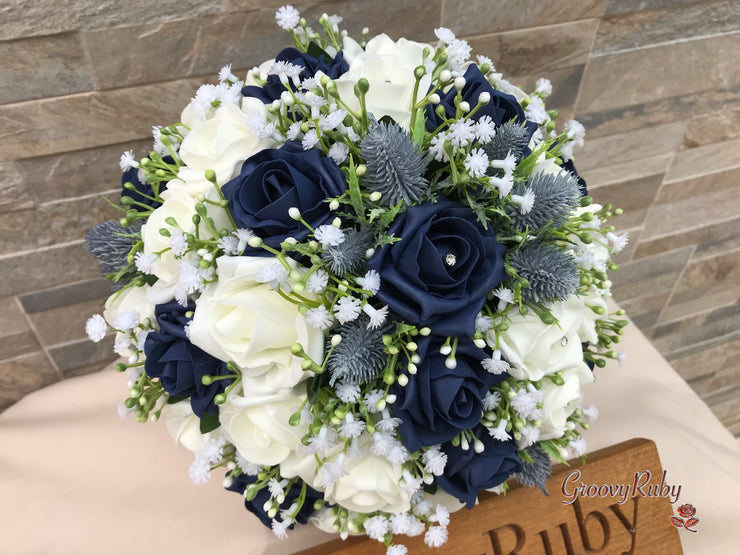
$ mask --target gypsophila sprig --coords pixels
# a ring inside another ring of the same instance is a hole
[[[407,554],[402,536],[420,536],[428,546],[441,546],[454,531],[453,507],[473,506],[480,490],[506,489],[509,479],[544,489],[552,462],[587,452],[580,431],[589,427],[598,411],[581,407],[582,389],[608,360],[625,358],[617,346],[626,324],[622,311],[608,313],[613,256],[629,241],[608,222],[622,210],[594,204],[572,163],[585,138],[584,126],[572,119],[559,128],[556,113],[545,106],[553,84],[540,78],[529,96],[503,78],[486,55],[471,56],[471,46],[447,28],[435,29],[435,45],[364,33],[356,41],[340,28],[341,16],[325,14],[310,24],[294,6],[278,8],[274,19],[294,43],[267,61],[239,60],[220,69],[217,83],[202,84],[175,124],[153,126],[153,148],[142,156],[127,150],[121,157],[121,196],[108,202],[121,211],[120,220],[97,225],[85,240],[114,289],[103,311],[86,321],[85,331],[93,342],[112,335],[128,391],[117,411],[143,422],[166,417],[170,430],[188,430],[195,456],[186,474],[202,485],[222,471],[224,488],[242,494],[246,507],[280,539],[308,520],[343,537],[359,532],[384,544],[389,555]],[[245,64],[259,63],[244,76],[233,72]]]

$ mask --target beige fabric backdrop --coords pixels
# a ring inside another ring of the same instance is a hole
[[[110,369],[84,377],[65,381],[32,394],[0,416],[0,554],[137,554],[204,553],[281,555],[331,539],[311,526],[293,531],[282,543],[243,508],[240,496],[221,490],[218,472],[207,486],[195,486],[187,476],[192,454],[174,445],[162,424],[140,424],[119,419],[115,407],[125,395],[125,378]],[[597,404],[602,415],[586,436],[591,451],[634,437],[645,437],[655,440],[670,483],[682,485],[680,503],[693,503],[700,521],[697,534],[680,532],[686,554],[736,554],[740,539],[737,505],[740,494],[740,448],[735,440],[634,326],[630,326],[623,343],[629,357],[626,365],[598,370],[598,382],[588,388],[587,401]]]

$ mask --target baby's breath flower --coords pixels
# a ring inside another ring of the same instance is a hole
[[[320,305],[319,307],[309,309],[305,314],[307,323],[312,327],[323,330],[328,329],[333,324],[334,318],[324,305]]]
[[[146,255],[140,251],[135,254],[135,265],[137,269],[141,272],[145,274],[151,274],[153,264],[158,258],[157,254]]]
[[[501,441],[507,441],[511,440],[511,436],[506,432],[507,420],[501,419],[498,423],[495,428],[487,428],[490,436],[495,439]]]
[[[459,148],[469,145],[475,138],[475,123],[469,120],[459,120],[449,125],[449,138],[455,148]]]
[[[95,314],[87,320],[85,328],[86,333],[91,341],[98,342],[104,338],[108,328],[107,324],[101,315]]]
[[[336,128],[340,125],[347,114],[346,110],[336,110],[321,118],[319,122],[319,128],[324,131],[332,130]]]
[[[231,235],[224,237],[220,238],[217,244],[219,248],[223,250],[226,255],[234,256],[239,254],[240,252],[238,248],[239,244],[239,240],[235,236]]]
[[[338,397],[342,402],[349,403],[354,403],[360,398],[360,389],[358,385],[346,383],[343,381],[338,381],[335,385],[335,391]],[[340,435],[344,435],[340,430]]]
[[[337,165],[341,165],[346,159],[349,153],[349,147],[343,143],[338,142],[331,145],[329,150],[328,155]]]
[[[286,138],[289,140],[297,140],[302,133],[301,129],[302,121],[296,121],[290,125],[286,134]]]
[[[325,224],[320,226],[315,230],[314,235],[315,239],[321,243],[323,248],[327,248],[330,246],[337,246],[345,241],[345,235],[342,230],[332,225]]]
[[[380,288],[380,277],[376,270],[368,270],[364,276],[356,278],[355,281],[365,290],[369,291],[373,295],[377,294]]]
[[[542,99],[536,96],[529,97],[530,101],[525,110],[525,118],[538,124],[544,124],[550,119],[547,113]]]
[[[306,291],[316,293],[321,293],[326,287],[328,283],[328,275],[326,271],[322,269],[319,269],[312,273],[309,277],[306,284]]]
[[[275,14],[275,18],[278,26],[285,30],[292,30],[298,26],[300,21],[300,14],[298,10],[291,5],[286,5],[280,7]]]
[[[485,332],[489,330],[493,326],[493,322],[492,318],[486,315],[479,313],[476,318],[475,323],[475,330],[479,332]]]
[[[575,456],[580,457],[586,453],[586,442],[582,437],[577,439],[570,441],[568,445],[574,452]]]
[[[528,447],[534,444],[539,440],[540,432],[540,428],[528,425],[520,429],[521,436],[520,445],[522,447]]]
[[[139,163],[134,159],[133,151],[130,150],[123,153],[120,158],[120,169],[124,172],[131,168],[139,168]]]
[[[501,397],[499,391],[488,391],[482,401],[483,409],[486,411],[492,411],[496,409],[500,403]]]
[[[448,531],[446,527],[442,526],[432,526],[427,529],[424,540],[427,545],[431,547],[439,547],[447,542],[448,536]]]
[[[584,415],[588,422],[592,423],[598,418],[599,412],[595,405],[590,405],[582,410]]]
[[[477,141],[481,144],[487,144],[494,138],[496,133],[495,124],[490,116],[486,115],[482,115],[475,124],[475,134]]]
[[[473,149],[466,158],[463,165],[472,177],[481,177],[485,175],[489,161],[487,156],[482,149]]]
[[[435,36],[441,41],[446,44],[453,42],[456,38],[455,34],[449,28],[443,27],[439,27],[434,30]]]
[[[552,84],[549,79],[545,78],[541,78],[536,81],[535,88],[535,92],[544,96],[549,96],[552,92]]]
[[[333,308],[338,321],[343,324],[347,322],[355,320],[361,314],[361,300],[348,296],[342,296],[336,303]]]
[[[365,520],[364,525],[366,535],[370,538],[376,540],[382,540],[387,532],[389,531],[390,523],[387,517],[380,515],[376,515]]]
[[[302,140],[302,146],[303,150],[309,150],[317,145],[319,140],[317,133],[315,129],[311,129],[307,132],[306,132]]]
[[[169,241],[173,254],[177,257],[182,257],[187,251],[188,247],[187,238],[185,234],[179,229],[172,229]]]
[[[578,146],[584,146],[585,129],[583,125],[576,120],[570,120],[565,123],[564,127],[564,131],[568,137],[570,139]]]

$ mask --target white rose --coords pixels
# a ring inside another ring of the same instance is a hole
[[[456,512],[467,506],[466,503],[462,502],[456,497],[448,493],[441,488],[438,487],[436,493],[432,494],[424,492],[424,498],[432,503],[432,506],[439,504],[445,507],[451,513]]]
[[[276,465],[282,463],[291,453],[300,449],[302,436],[307,432],[307,425],[290,426],[289,421],[290,416],[299,409],[306,396],[295,391],[282,391],[278,393],[260,394],[250,390],[246,384],[242,384],[242,395],[230,394],[225,404],[220,407],[219,416],[224,435],[237,449],[242,456],[250,462],[261,465]]]
[[[162,411],[160,419],[164,421],[170,436],[174,439],[177,444],[182,446],[194,453],[201,451],[205,446],[206,442],[211,438],[215,439],[221,435],[220,428],[206,434],[200,433],[200,418],[193,413],[189,399],[175,403],[165,405]]]
[[[324,497],[328,503],[336,503],[349,510],[361,513],[371,513],[375,511],[381,511],[393,513],[400,512],[407,512],[410,508],[410,497],[403,490],[400,485],[403,469],[401,465],[390,463],[386,458],[372,455],[369,450],[369,446],[373,439],[366,433],[360,439],[360,446],[364,454],[360,457],[347,458],[343,464],[343,468],[349,473],[341,477],[330,487],[325,490]],[[331,457],[327,462],[334,462],[337,457]]]
[[[501,74],[494,74],[494,88],[499,91],[513,96],[521,104],[522,101],[529,96],[524,91],[507,80],[502,78]]]
[[[107,323],[112,326],[120,314],[124,312],[137,312],[140,316],[140,321],[147,318],[154,319],[154,314],[155,306],[146,300],[150,289],[149,285],[145,285],[140,287],[128,287],[119,292],[112,294],[106,301],[103,316]]]
[[[423,51],[426,47],[431,52],[435,51],[429,45],[403,39],[394,41],[382,33],[370,40],[364,50],[352,39],[345,37],[343,54],[349,66],[349,71],[334,80],[343,101],[354,110],[360,110],[359,100],[354,94],[354,87],[358,80],[363,77],[369,81],[369,90],[366,96],[366,105],[368,113],[372,113],[377,120],[387,115],[391,117],[402,127],[408,129],[410,123],[411,105],[418,99],[412,98],[415,81],[414,70],[418,65],[423,65]],[[423,97],[429,88],[432,78],[427,74],[421,79],[417,98]]]
[[[263,63],[256,67],[258,71],[261,80],[264,81],[267,79],[269,70],[275,62],[275,59],[270,59],[263,62]],[[260,86],[257,80],[253,74],[254,68],[247,73],[244,83],[245,86]]]
[[[224,105],[218,108],[211,119],[196,124],[183,140],[179,153],[185,165],[179,169],[178,177],[185,182],[202,179],[205,171],[211,169],[215,171],[218,183],[222,186],[238,173],[242,162],[250,156],[266,148],[271,148],[277,144],[272,138],[262,138],[251,130],[255,127],[250,124],[250,120],[266,121],[267,112],[265,106],[260,100],[247,97],[242,100],[242,108],[232,104]]]
[[[256,274],[264,265],[275,263],[275,258],[255,257],[230,257],[224,256],[217,259],[219,281],[207,288],[197,300],[195,313],[189,329],[192,343],[221,360],[232,361],[239,367],[246,378],[258,378],[269,388],[273,390],[292,387],[308,376],[301,368],[301,359],[291,354],[291,346],[296,342],[300,343],[311,358],[318,362],[323,360],[324,339],[323,332],[309,326],[305,318],[292,303],[286,300],[264,283],[256,281]]]
[[[177,280],[179,262],[170,248],[170,239],[160,234],[158,230],[165,228],[172,231],[172,227],[165,221],[169,218],[173,218],[183,230],[187,232],[194,228],[192,217],[195,213],[195,200],[183,191],[176,188],[165,190],[161,195],[164,200],[163,204],[153,211],[141,229],[141,235],[144,245],[143,251],[145,256],[149,256],[160,251],[164,251],[152,265],[151,273],[167,284],[174,284]]]
[[[127,312],[135,312],[139,314],[139,322],[148,318],[154,321],[155,311],[155,305],[150,302],[148,298],[151,286],[145,285],[140,287],[129,287],[113,294],[106,300],[103,316],[106,321],[111,327],[115,327],[115,323],[120,314]],[[115,352],[122,356],[127,357],[135,353],[132,349],[130,334],[126,333],[117,332],[116,337],[116,345]],[[139,333],[143,333],[138,329]]]
[[[549,307],[557,320],[557,324],[545,325],[531,309],[524,317],[515,310],[510,312],[511,321],[508,329],[499,335],[499,347],[504,358],[511,366],[509,372],[515,379],[537,381],[550,374],[570,368],[578,367],[583,364],[583,353],[581,343],[584,339],[579,336],[582,320],[586,314],[585,310],[591,311],[584,304],[584,300],[574,295],[565,301],[553,303]],[[493,348],[495,344],[495,333],[492,329],[487,335],[487,343]]]
[[[195,233],[195,226],[192,219],[196,213],[195,208],[196,200],[188,191],[179,180],[173,180],[170,187],[160,195],[163,199],[163,204],[153,211],[141,229],[141,235],[144,245],[143,252],[146,257],[158,252],[162,252],[152,265],[151,271],[160,281],[156,282],[157,288],[162,293],[155,295],[155,291],[150,291],[150,299],[172,298],[179,274],[179,260],[170,248],[170,238],[160,234],[159,230],[163,228],[173,232],[176,228],[167,223],[166,219],[173,218],[184,233]],[[227,212],[223,208],[210,204],[206,204],[208,216],[212,218],[217,229],[230,228]],[[203,221],[198,226],[200,237],[210,237],[210,232]],[[213,199],[217,194],[211,185],[211,191],[206,193],[207,197]]]
[[[598,335],[596,331],[596,320],[605,316],[600,315],[593,311],[590,306],[600,307],[605,311],[604,315],[608,310],[608,304],[605,298],[601,295],[596,287],[592,286],[587,293],[576,299],[580,302],[581,317],[578,334],[582,342],[594,344],[598,344]]]
[[[594,381],[593,374],[585,363],[578,366],[564,371],[562,375],[565,383],[560,387],[548,379],[543,380],[542,392],[544,393],[543,404],[544,415],[541,420],[540,434],[539,439],[543,440],[561,437],[566,432],[566,420],[578,406],[582,398],[581,387]]]

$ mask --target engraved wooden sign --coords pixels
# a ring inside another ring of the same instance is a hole
[[[578,460],[570,461],[570,466],[556,465],[547,483],[548,497],[538,489],[514,485],[504,497],[482,493],[479,505],[469,511],[464,508],[451,516],[448,542],[440,548],[430,548],[424,544],[423,537],[397,536],[396,542],[406,545],[410,554],[449,555],[543,555],[558,554],[577,555],[594,553],[630,555],[663,553],[672,555],[682,553],[678,530],[671,524],[672,506],[679,499],[681,486],[670,482],[662,468],[655,443],[646,439],[633,439],[588,455],[587,465]],[[326,543],[301,552],[305,555],[382,555],[386,552],[383,544],[362,536]]]

